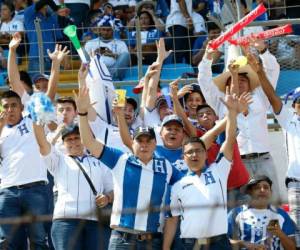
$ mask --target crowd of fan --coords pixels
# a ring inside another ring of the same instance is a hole
[[[0,39],[1,49],[1,68],[6,68],[6,51],[12,33],[21,31],[23,44],[18,50],[18,56],[28,56],[29,72],[38,72],[40,68],[39,47],[35,25],[35,19],[39,20],[42,32],[44,65],[46,72],[50,71],[51,61],[47,54],[47,50],[53,51],[56,42],[65,43],[68,39],[62,34],[62,29],[70,24],[75,24],[79,30],[78,34],[82,44],[88,52],[95,52],[101,54],[114,80],[122,80],[126,69],[130,66],[137,65],[137,24],[135,20],[139,19],[139,33],[141,38],[142,56],[143,65],[149,65],[156,59],[156,48],[155,43],[161,37],[165,38],[167,49],[171,49],[175,52],[163,63],[187,63],[193,65],[196,69],[203,56],[207,43],[219,35],[221,31],[220,27],[211,22],[206,25],[207,15],[220,17],[223,24],[228,27],[235,21],[230,18],[230,15],[222,0],[180,0],[138,1],[134,0],[110,1],[100,0],[91,2],[87,1],[42,0],[38,1],[20,0],[8,1],[2,1],[1,14]],[[280,63],[289,68],[299,67],[300,50],[299,39],[296,35],[288,39],[276,40],[271,44],[270,49],[277,57]],[[271,7],[271,11],[258,18],[257,21],[262,20],[299,17],[297,3],[292,1],[286,1],[285,9],[276,9],[278,4],[276,1],[265,1],[266,7]],[[241,0],[242,15],[246,14],[264,0],[249,1]],[[214,73],[221,73],[224,67],[224,60],[221,53],[214,58]],[[66,57],[63,64],[64,69],[71,69],[71,58]],[[248,33],[262,31],[263,27],[251,28]],[[296,27],[294,34],[299,36],[299,28]],[[235,7],[235,1],[232,1],[233,7]]]
[[[139,85],[141,92],[140,102],[128,97],[123,105],[117,100],[99,100],[106,109],[105,102],[112,102],[113,123],[109,124],[104,117],[99,116],[90,100],[87,78],[90,68],[83,64],[78,72],[79,92],[73,97],[57,97],[57,88],[60,70],[70,51],[62,45],[49,46],[47,51],[50,76],[36,73],[31,80],[27,73],[18,71],[17,56],[21,46],[22,34],[16,33],[7,37],[8,51],[7,65],[9,89],[1,94],[0,130],[1,162],[0,173],[0,249],[112,249],[209,249],[213,250],[242,249],[280,249],[291,250],[300,247],[300,203],[299,199],[300,183],[300,88],[292,92],[292,105],[283,103],[275,91],[280,71],[280,66],[264,41],[256,40],[243,50],[249,65],[241,66],[230,61],[225,72],[212,78],[213,61],[221,52],[210,49],[207,42],[197,65],[198,77],[197,82],[180,88],[180,79],[170,83],[168,95],[163,92],[159,83],[162,66],[169,56],[168,39],[160,38],[155,47],[155,53],[149,60],[149,68]],[[286,180],[289,202],[289,214],[278,206],[280,190],[268,135],[267,113],[271,108],[286,134],[288,168]],[[56,121],[44,126],[36,123],[24,108],[29,101],[33,92],[44,92],[56,106]],[[71,5],[58,9],[48,1],[39,0],[23,12],[36,15],[37,11],[47,11],[46,4],[63,16],[68,16],[72,11]],[[24,215],[36,216],[31,223],[11,224],[1,219],[14,219]],[[110,50],[100,47],[99,53],[111,59],[102,61],[107,67],[112,59],[117,60]],[[110,32],[111,26],[101,26],[102,36]],[[108,25],[112,19],[100,18],[99,23]],[[131,7],[123,6],[119,9],[123,14]],[[163,17],[156,19],[156,24],[163,25]],[[44,215],[49,215],[47,224],[40,218]],[[90,39],[84,46],[94,48]],[[107,3],[102,11],[113,8]],[[115,11],[117,1],[110,1]],[[110,216],[110,223],[104,214],[108,211]],[[28,39],[35,36],[27,32]],[[103,209],[112,206],[112,211]],[[228,52],[225,45],[224,54]]]

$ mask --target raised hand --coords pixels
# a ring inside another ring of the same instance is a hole
[[[192,92],[193,88],[191,85],[186,85],[180,89],[177,94],[178,98],[181,98],[187,94]]]
[[[55,49],[55,50],[51,53],[49,49],[47,51],[49,57],[52,61],[56,62],[61,63],[61,62],[65,57],[65,56],[69,54],[70,52],[66,46],[62,49],[62,45],[56,44]]]
[[[262,65],[256,57],[256,56],[250,53],[247,54],[247,59],[248,63],[253,70],[253,71],[257,73],[263,69],[263,66]]]
[[[260,52],[264,50],[266,48],[266,44],[263,40],[259,39],[258,39],[253,36],[253,37],[250,38],[250,46],[254,47],[256,49]]]
[[[149,79],[158,72],[158,67],[161,65],[157,62],[155,62],[153,63],[149,66],[145,75],[145,78]]]
[[[80,85],[85,85],[85,81],[89,70],[89,66],[87,65],[81,64],[80,68],[78,72],[78,81]]]
[[[236,62],[235,61],[231,61],[229,65],[228,64],[228,69],[230,72],[232,76],[237,76],[239,72],[239,65],[234,63]]]
[[[248,106],[253,102],[252,97],[252,96],[249,92],[245,92],[241,94],[238,99],[239,104],[238,109],[238,113],[243,113],[248,111]]]
[[[75,99],[77,107],[79,113],[84,113],[88,112],[88,110],[92,104],[90,102],[89,93],[89,89],[85,86],[83,86],[79,88],[79,91],[77,95],[74,89],[73,92]]]
[[[160,38],[158,42],[156,42],[158,58],[158,62],[160,63],[164,63],[163,62],[172,52],[172,50],[166,51],[165,47],[165,43],[163,38]]]
[[[205,56],[208,60],[212,60],[214,55],[217,51],[218,50],[216,50],[212,48],[211,48],[210,44],[211,44],[213,40],[212,40],[208,42],[206,48],[205,52]]]
[[[229,112],[232,112],[239,113],[239,100],[237,95],[236,94],[232,94],[231,95],[229,86],[227,86],[226,89],[226,94],[224,99],[222,98],[220,98],[220,100],[227,108]]]
[[[21,42],[22,38],[20,33],[16,32],[17,33],[14,33],[11,40],[9,44],[9,49],[16,50],[19,46]]]
[[[112,105],[112,109],[114,114],[119,115],[124,114],[124,107],[122,107],[118,105],[118,101],[116,97],[113,101]]]
[[[178,84],[180,79],[179,78],[169,84],[170,90],[170,95],[173,100],[178,98]]]
[[[7,112],[3,111],[1,112],[0,113],[0,126],[1,128],[5,126],[7,123],[7,121],[8,117]]]

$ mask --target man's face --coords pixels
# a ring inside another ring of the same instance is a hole
[[[181,147],[184,137],[184,132],[183,128],[178,122],[174,121],[167,123],[166,125],[162,127],[160,134],[163,141],[165,147],[171,149],[176,149]]]
[[[161,122],[164,118],[165,117],[172,114],[173,112],[168,106],[166,102],[163,103],[159,105],[161,106],[158,107],[158,111],[160,118]]]
[[[200,125],[201,126],[207,130],[212,129],[215,124],[216,119],[217,121],[217,117],[212,109],[208,107],[206,107],[197,111],[197,114],[198,122]]]
[[[206,151],[201,144],[202,143],[195,142],[194,143],[190,143],[184,146],[183,151],[184,156],[184,160],[188,166],[190,170],[197,173],[201,173],[201,171],[205,165],[206,157]]]
[[[186,105],[187,109],[190,115],[194,115],[196,114],[196,110],[199,105],[203,104],[203,99],[202,99],[200,94],[196,92],[191,92],[187,98],[186,103]]]
[[[4,4],[2,4],[1,9],[1,20],[4,21],[9,21],[11,18],[11,12],[8,6]]]
[[[37,92],[41,92],[46,93],[48,88],[48,80],[46,79],[40,78],[42,79],[38,79],[34,84],[34,91]]]
[[[212,40],[216,38],[220,35],[221,31],[220,29],[213,29],[209,31],[208,34],[208,40]]]
[[[10,97],[12,98],[4,98],[1,100],[2,108],[3,106],[3,111],[7,113],[7,124],[13,126],[17,124],[22,118],[23,105],[22,104],[20,100],[14,97]]]
[[[135,113],[133,105],[129,103],[126,103],[125,108],[124,106],[124,111],[125,119],[128,125],[131,125],[133,122],[135,117]]]
[[[255,204],[261,207],[262,206],[266,206],[268,205],[271,198],[272,193],[270,184],[266,181],[260,181],[260,182],[253,186],[249,192],[249,193],[251,197],[251,203]]]
[[[101,27],[100,29],[100,33],[101,37],[105,40],[111,40],[113,37],[113,29],[110,27]]]
[[[65,137],[63,143],[66,149],[68,154],[74,156],[79,156],[83,154],[83,148],[84,148],[81,142],[81,139],[79,134],[73,133],[74,134],[70,134]]]
[[[238,78],[239,90],[239,94],[241,94],[245,92],[249,92],[250,90],[250,83],[248,77],[247,77],[243,75],[239,75]]]
[[[134,155],[138,157],[142,162],[147,162],[151,160],[153,156],[154,151],[156,147],[156,141],[155,139],[151,139],[148,135],[141,135],[133,140],[132,148],[133,150]]]
[[[63,123],[67,125],[72,124],[77,114],[72,103],[64,102],[66,103],[57,103],[57,115],[62,117],[63,121]]]

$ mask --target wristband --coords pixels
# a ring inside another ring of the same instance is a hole
[[[80,116],[87,116],[88,114],[88,112],[82,113],[78,113],[80,112],[76,113]]]

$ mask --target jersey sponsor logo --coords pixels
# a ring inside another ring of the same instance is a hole
[[[26,124],[23,124],[17,127],[22,137],[25,133],[26,134],[30,132],[29,131],[26,126]]]
[[[217,182],[216,181],[211,171],[208,171],[202,174],[204,174],[205,181],[205,185],[213,184]]]

